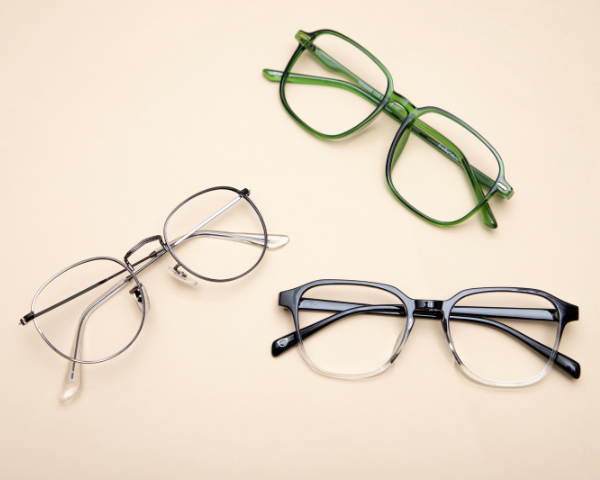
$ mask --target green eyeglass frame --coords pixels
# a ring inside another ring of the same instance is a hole
[[[434,107],[417,108],[405,97],[394,91],[393,80],[387,68],[367,50],[351,39],[336,31],[324,29],[310,33],[300,30],[295,36],[299,44],[284,71],[264,69],[263,73],[269,81],[280,82],[280,98],[286,110],[303,128],[320,138],[335,139],[346,137],[366,127],[383,111],[389,116],[401,124],[390,147],[386,163],[386,177],[389,188],[398,200],[414,213],[432,224],[439,226],[450,226],[460,224],[480,210],[485,225],[491,228],[497,228],[498,224],[488,203],[491,196],[497,194],[504,199],[510,199],[515,192],[506,180],[503,161],[493,146],[475,130],[467,124],[447,111]],[[463,168],[477,201],[474,208],[457,220],[445,221],[434,219],[413,206],[399,193],[392,181],[392,172],[411,132],[415,134],[446,157]],[[286,98],[285,87],[287,83],[319,85],[343,89],[361,97],[375,106],[371,114],[357,125],[342,133],[333,135],[319,132],[306,123],[292,110]],[[494,156],[498,164],[498,175],[494,180],[470,164],[463,153],[453,142],[418,118],[427,113],[434,113],[443,116],[464,128],[484,144]],[[367,56],[381,69],[387,80],[387,88],[385,93],[381,93],[314,44],[315,39],[322,35],[333,35],[351,44]],[[310,52],[319,63],[328,70],[341,75],[349,81],[330,78],[292,73],[293,67],[304,51]],[[482,186],[488,189],[487,194],[483,191]]]

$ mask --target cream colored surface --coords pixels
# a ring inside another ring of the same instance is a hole
[[[5,479],[246,478],[599,479],[600,369],[598,167],[599,4],[591,1],[334,2],[321,0],[300,2],[2,2],[0,6],[0,133],[3,258],[0,336],[0,476]],[[315,279],[336,277],[392,283],[413,298],[446,299],[463,288],[506,285],[540,288],[580,306],[580,321],[568,325],[560,350],[582,363],[582,378],[575,382],[554,369],[539,385],[514,391],[485,388],[460,375],[436,322],[418,322],[396,364],[386,374],[361,382],[338,381],[313,373],[295,351],[273,360],[269,343],[291,330],[292,320],[277,304],[279,292]],[[458,228],[440,229],[423,222],[395,201],[385,185],[383,162],[397,125],[382,116],[363,133],[345,141],[324,142],[303,131],[282,108],[276,86],[262,78],[261,68],[284,68],[296,45],[293,35],[300,29],[332,28],[345,33],[374,53],[392,72],[396,90],[420,106],[435,105],[454,113],[480,131],[501,153],[516,193],[512,200],[491,202],[500,227],[490,232],[477,216]],[[250,188],[271,232],[290,235],[291,241],[284,249],[268,253],[259,270],[241,280],[223,285],[202,282],[194,291],[168,277],[166,259],[143,275],[153,307],[139,341],[120,358],[84,369],[83,392],[69,405],[58,402],[66,362],[47,347],[32,326],[17,326],[39,285],[64,266],[94,255],[121,256],[141,238],[160,233],[167,214],[187,195],[218,184]]]

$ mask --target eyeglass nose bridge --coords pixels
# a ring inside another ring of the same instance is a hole
[[[424,314],[439,316],[440,314],[443,315],[443,301],[435,300],[415,300],[415,308],[414,312],[418,315],[419,313]]]
[[[132,255],[143,246],[154,241],[158,241],[165,251],[166,249],[161,235],[156,235],[154,236],[148,237],[140,241],[127,252],[124,257],[124,261],[130,268],[131,266],[128,259]]]

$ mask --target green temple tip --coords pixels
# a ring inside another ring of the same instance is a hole
[[[488,227],[492,229],[496,229],[498,226],[498,224],[492,211],[489,205],[487,203],[482,206],[481,211],[483,218],[484,224]]]
[[[267,69],[263,69],[263,73],[266,78],[270,81],[275,82],[280,82],[283,74],[283,72],[277,70]]]

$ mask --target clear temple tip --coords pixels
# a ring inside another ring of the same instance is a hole
[[[64,403],[71,400],[79,393],[81,384],[81,364],[74,362],[69,362],[69,367],[63,383],[63,387],[62,391],[60,395],[60,401]]]
[[[269,234],[267,238],[267,248],[271,249],[275,249],[280,248],[286,245],[289,241],[290,240],[288,236],[284,235],[277,235]]]

